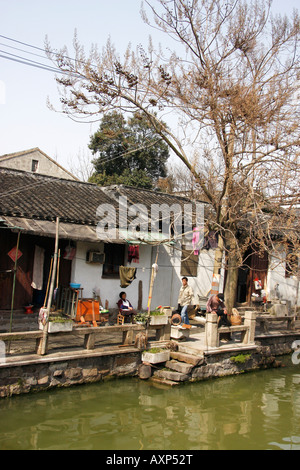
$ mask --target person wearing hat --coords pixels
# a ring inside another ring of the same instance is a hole
[[[219,293],[215,295],[212,295],[209,299],[207,303],[206,308],[207,313],[216,313],[218,316],[218,326],[230,326],[231,324],[227,316],[227,310],[224,303],[224,294],[220,293]]]

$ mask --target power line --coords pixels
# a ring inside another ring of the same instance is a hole
[[[61,73],[65,74],[67,72],[64,72],[57,68],[43,64],[40,62],[34,61],[18,55],[6,52],[7,51],[0,50],[0,53],[1,51],[0,57],[13,61],[38,68],[57,73]],[[1,55],[3,54],[8,54],[6,55]]]
[[[66,55],[62,55],[61,53],[53,51],[49,51],[46,49],[21,41],[2,35],[0,35],[0,39],[1,38],[20,44],[24,46],[28,47],[44,52],[45,54],[49,53],[72,61],[87,65],[87,62],[70,57]],[[30,52],[23,51],[26,53],[30,54]],[[90,64],[88,65],[92,65],[96,67],[96,65]],[[11,46],[6,46],[9,47]]]
[[[31,55],[45,59],[45,56],[41,55],[42,54],[37,54],[33,52],[25,51],[27,50],[23,49],[17,47],[11,46],[2,42],[0,42],[0,45],[6,47],[10,49],[19,50],[17,51],[23,52],[27,54]]]

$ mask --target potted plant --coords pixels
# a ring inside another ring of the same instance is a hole
[[[147,320],[148,316],[149,315],[145,312],[140,312],[136,314],[134,318],[136,323],[139,324],[145,324]]]
[[[59,315],[51,315],[51,313],[49,317],[48,328],[48,333],[64,332],[71,331],[72,331],[73,327],[73,321],[66,317]],[[44,326],[42,322],[40,320],[39,325],[39,329],[43,330]]]
[[[153,364],[165,362],[169,360],[170,358],[170,350],[155,347],[148,350],[143,351],[142,356],[142,360],[143,362],[147,362]]]
[[[164,325],[168,324],[168,315],[163,312],[159,306],[156,310],[150,312],[150,325]]]

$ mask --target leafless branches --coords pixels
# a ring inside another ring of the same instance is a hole
[[[297,12],[290,18],[272,15],[271,1],[213,0],[145,0],[142,12],[145,21],[175,40],[173,51],[156,49],[151,39],[147,48],[139,46],[135,52],[129,47],[121,59],[110,40],[100,53],[94,46],[87,56],[77,38],[74,38],[75,59],[70,58],[67,50],[55,51],[47,43],[48,55],[66,75],[56,79],[62,90],[61,102],[64,112],[73,118],[100,119],[102,114],[116,108],[126,113],[139,111],[146,115],[150,123],[190,172],[199,191],[212,206],[212,222],[222,236],[227,254],[234,258],[233,265],[240,264],[247,244],[259,245],[265,249],[274,247],[274,233],[284,231],[283,239],[291,239],[295,222],[293,193],[299,192],[299,150],[300,146],[299,127],[299,50],[300,20]],[[166,115],[177,115],[179,126],[164,126]]]

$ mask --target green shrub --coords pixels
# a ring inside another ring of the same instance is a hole
[[[251,355],[249,354],[247,355],[243,354],[239,354],[239,355],[231,357],[230,360],[235,363],[239,363],[242,364],[244,363],[251,358]]]

